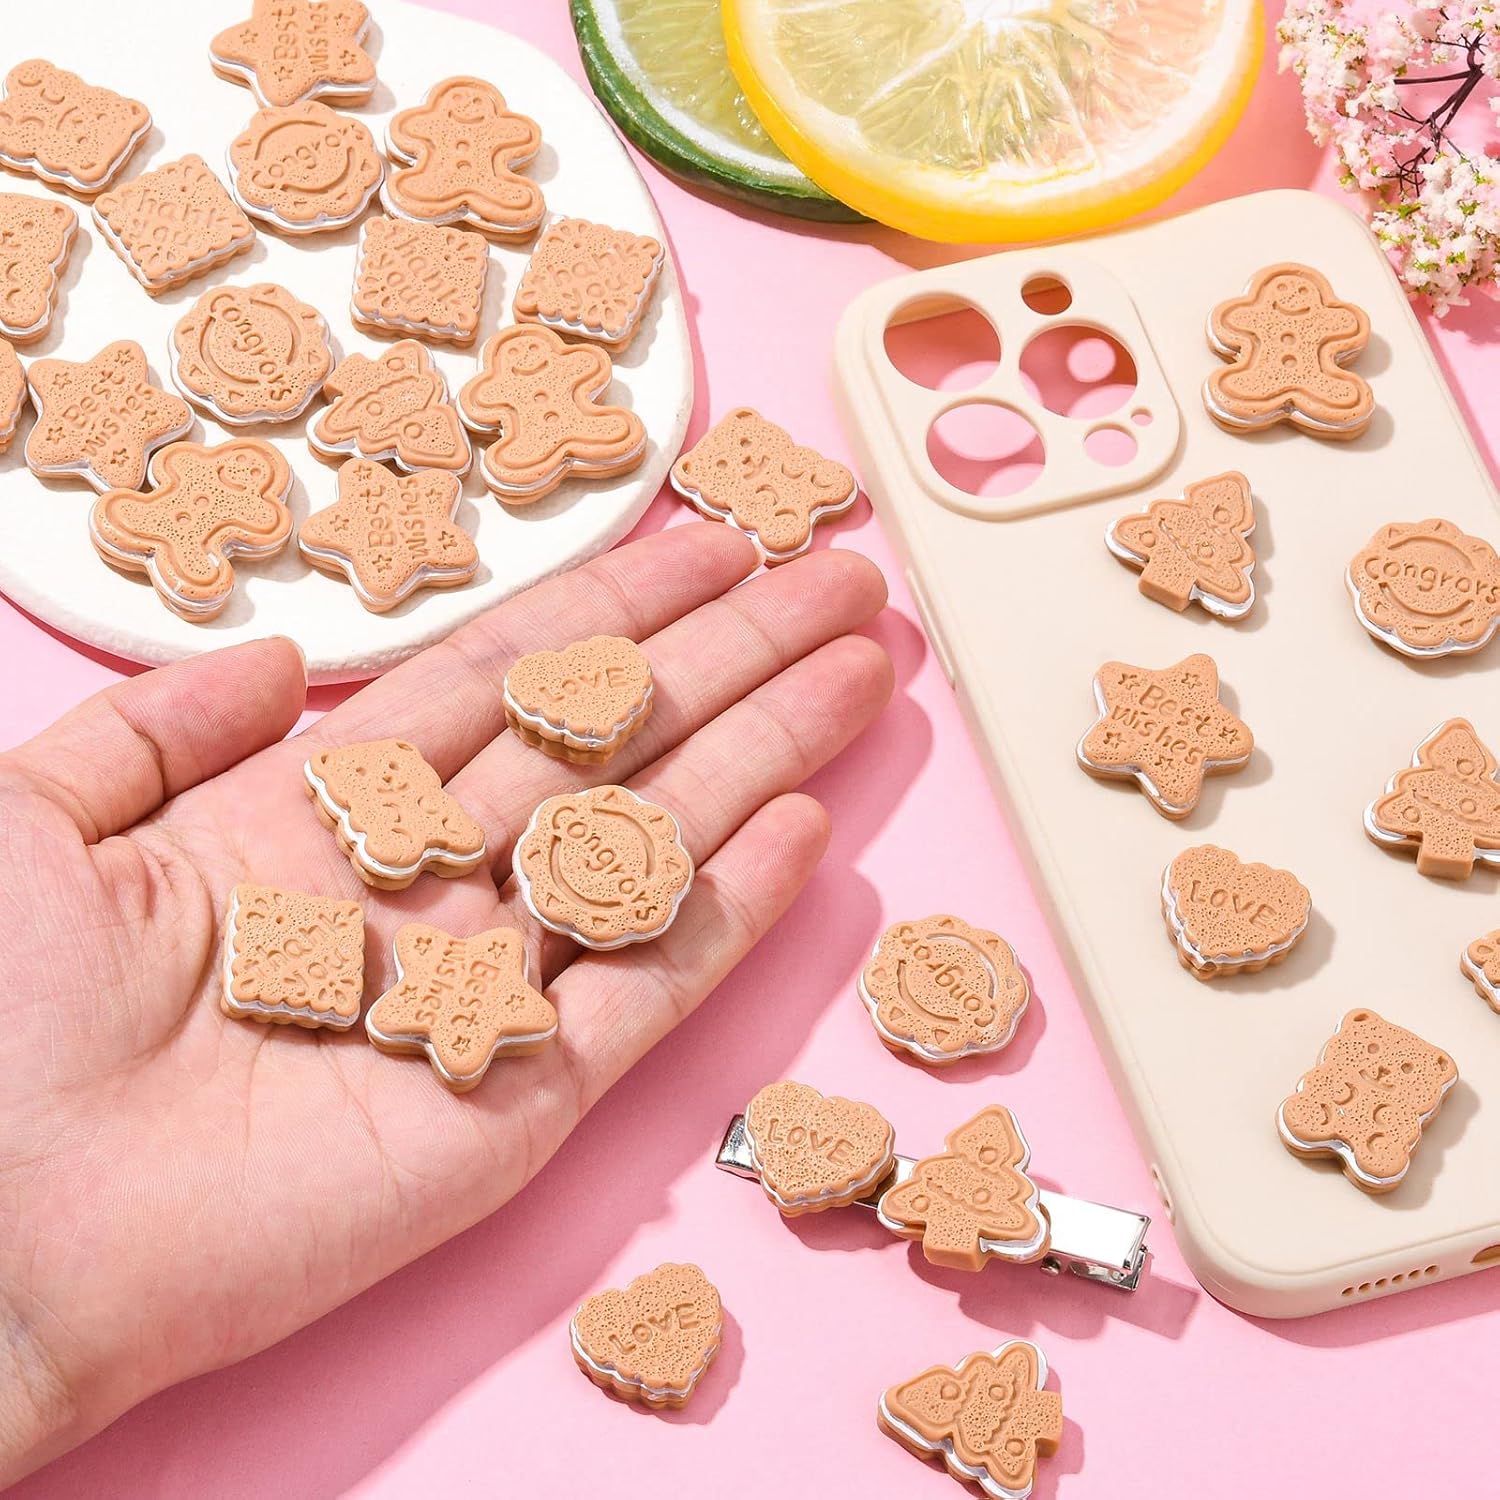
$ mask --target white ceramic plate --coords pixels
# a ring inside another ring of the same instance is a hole
[[[466,479],[458,519],[477,539],[481,567],[473,583],[461,589],[419,593],[383,617],[364,611],[347,582],[309,567],[292,547],[277,559],[239,564],[233,600],[216,621],[192,625],[165,609],[143,577],[123,575],[99,560],[86,530],[93,489],[35,479],[21,457],[30,411],[0,463],[0,591],[56,628],[110,652],[153,665],[272,632],[290,635],[304,647],[314,682],[370,676],[407,657],[497,601],[610,547],[630,530],[654,497],[681,445],[693,396],[692,351],[671,252],[637,338],[619,359],[609,399],[634,408],[648,431],[648,456],[636,472],[605,483],[570,480],[533,506],[506,510],[488,493],[476,471]],[[381,141],[392,112],[419,103],[432,83],[461,72],[485,77],[542,127],[543,149],[528,171],[543,186],[550,215],[577,215],[665,238],[653,201],[621,144],[591,101],[553,61],[530,46],[494,29],[396,0],[374,0],[370,46],[379,76],[371,101],[353,110]],[[67,4],[6,7],[3,66],[36,55],[143,100],[153,112],[154,129],[125,169],[124,178],[195,151],[223,177],[225,148],[259,106],[249,90],[215,76],[206,51],[213,35],[250,13],[250,0],[156,0],[148,9],[118,0],[68,0]],[[154,300],[135,282],[95,229],[87,205],[70,198],[81,218],[52,329],[21,356],[87,359],[114,338],[134,338],[145,348],[157,383],[171,389],[167,355],[170,330],[186,309],[211,285],[279,281],[327,317],[338,353],[377,352],[391,342],[355,328],[349,315],[358,228],[295,240],[260,229],[255,250]],[[531,245],[492,245],[480,338],[469,351],[429,344],[453,391],[473,373],[481,340],[504,323]],[[242,429],[274,441],[295,469],[291,505],[297,521],[336,499],[335,469],[312,455],[303,433],[324,405],[317,400],[304,418],[285,426]],[[3,172],[0,190],[50,196],[40,180]],[[192,438],[217,443],[235,434],[199,413]]]

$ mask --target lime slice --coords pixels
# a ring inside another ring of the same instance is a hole
[[[729,62],[759,120],[786,155],[829,192],[876,219],[927,238],[953,241],[1046,238],[1098,228],[1159,202],[1202,166],[1227,136],[1247,100],[1258,69],[1264,25],[1259,0],[721,0]]]
[[[820,189],[790,163],[770,139],[745,100],[726,60],[718,0],[571,0],[572,18],[586,72],[594,91],[624,135],[660,166],[693,184],[707,185],[741,200],[805,218],[848,221],[862,218]]]

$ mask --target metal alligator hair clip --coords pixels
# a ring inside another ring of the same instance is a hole
[[[1143,1215],[1042,1190],[1026,1175],[1031,1153],[1023,1132],[1008,1109],[991,1105],[949,1134],[943,1152],[917,1159],[895,1154],[893,1127],[870,1105],[824,1095],[807,1085],[786,1080],[766,1086],[731,1121],[715,1160],[719,1168],[759,1182],[779,1211],[788,1216],[855,1204],[874,1210],[880,1222],[896,1236],[921,1241],[925,1259],[939,1266],[976,1271],[993,1259],[1037,1266],[1052,1275],[1065,1271],[1128,1291],[1137,1288],[1149,1255],[1144,1239],[1151,1220]]]

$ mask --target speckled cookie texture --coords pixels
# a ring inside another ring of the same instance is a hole
[[[1030,1148],[1009,1109],[997,1105],[988,1107],[947,1136],[944,1152],[918,1160],[908,1178],[884,1191],[878,1206],[879,1221],[902,1238],[921,1240],[925,1258],[932,1264],[978,1272],[992,1258],[1025,1264],[1043,1258],[1050,1242],[1050,1226],[1036,1187],[1027,1174]]]
[[[681,1407],[690,1398],[719,1349],[722,1335],[722,1309],[719,1293],[697,1265],[666,1263],[635,1279],[623,1290],[612,1288],[589,1297],[579,1308],[570,1322],[570,1340],[576,1363],[596,1384],[618,1396],[653,1407]]]
[[[745,1112],[745,1128],[755,1166],[766,1194],[782,1213],[789,1217],[848,1205],[870,1193],[892,1171],[895,1135],[889,1122],[871,1105],[836,1096],[825,1096],[811,1086],[790,1080],[765,1085],[751,1100]]]
[[[28,388],[25,372],[16,351],[8,341],[0,338],[0,452],[4,452],[10,444],[28,399]]]
[[[210,60],[219,75],[249,87],[264,106],[288,106],[313,98],[328,97],[352,104],[370,96],[376,77],[375,63],[363,45],[371,21],[367,8],[357,0],[254,0],[250,17],[220,32],[210,44]]]
[[[382,216],[368,219],[362,229],[350,312],[355,322],[367,328],[462,344],[471,343],[479,328],[489,264],[488,245],[481,235],[457,228]]]
[[[796,444],[787,431],[746,406],[727,414],[674,463],[670,474],[672,486],[707,518],[726,522],[750,537],[768,566],[791,560],[809,550],[816,525],[851,508],[858,496],[858,486],[850,469],[810,448]]]
[[[1206,843],[1181,851],[1165,868],[1162,887],[1162,912],[1183,966],[1200,979],[1260,971],[1284,960],[1306,932],[1311,912],[1311,897],[1306,887],[1290,872],[1259,863],[1246,863],[1230,850]]]
[[[1495,929],[1469,943],[1460,956],[1460,972],[1473,983],[1476,993],[1496,1012],[1500,1015],[1500,929]]]
[[[219,179],[199,156],[189,155],[142,174],[96,199],[92,208],[98,229],[138,282],[152,295],[205,273],[252,248],[256,230]]]
[[[347,578],[364,608],[378,614],[390,610],[420,589],[456,587],[471,581],[478,567],[478,554],[473,538],[453,519],[461,498],[461,483],[454,475],[434,470],[400,476],[367,459],[350,459],[338,472],[338,502],[307,517],[298,533],[299,549],[314,565]]]
[[[446,877],[462,876],[483,865],[486,854],[484,830],[443,787],[438,774],[413,745],[394,738],[317,752],[303,765],[307,789],[321,820],[334,831],[359,876],[369,885],[386,890],[406,889],[425,869]]]
[[[524,272],[514,300],[516,321],[541,323],[569,336],[592,340],[618,350],[633,338],[649,303],[665,259],[665,249],[659,240],[577,218],[562,218],[549,225],[540,237]]]
[[[645,725],[655,696],[650,662],[636,642],[617,636],[596,636],[572,643],[560,650],[533,652],[515,661],[506,673],[502,690],[508,726],[520,739],[554,757],[582,764],[603,764]]]
[[[558,1022],[554,1007],[528,981],[525,939],[514,929],[498,928],[461,938],[429,924],[411,923],[398,928],[395,941],[396,981],[370,1007],[364,1024],[373,1045],[386,1052],[425,1054],[443,1084],[457,1094],[477,1086],[496,1057],[533,1055],[556,1036]]]
[[[172,338],[172,374],[175,385],[197,406],[228,426],[291,422],[303,412],[321,390],[332,365],[328,328],[319,312],[276,283],[259,283],[247,286],[223,286],[207,291],[175,325]]]
[[[669,928],[692,885],[694,868],[675,818],[664,809],[619,786],[602,786],[551,797],[539,805],[513,851],[513,870],[526,905],[543,926],[593,949],[608,950],[657,938]]]
[[[939,1066],[1003,1049],[1012,1040],[1030,999],[1030,985],[1009,944],[997,934],[945,913],[917,920],[894,923],[883,932],[860,976],[859,993],[881,1040],[890,1049]]]
[[[46,334],[55,310],[59,280],[68,260],[78,223],[76,211],[65,204],[22,194],[0,193],[0,334],[14,344],[26,344]]]
[[[83,197],[93,197],[115,178],[151,127],[151,116],[143,103],[105,88],[87,83],[77,75],[44,60],[34,59],[15,64],[7,73],[0,102],[0,165],[31,175]]]
[[[180,441],[152,458],[150,489],[144,494],[125,489],[107,490],[96,502],[90,518],[90,534],[97,551],[108,561],[124,569],[146,573],[164,604],[191,622],[213,619],[228,605],[236,581],[232,558],[266,558],[282,551],[290,540],[293,522],[287,502],[293,476],[279,450],[258,439],[240,438],[214,447]]]
[[[358,1020],[363,991],[364,923],[358,903],[244,882],[232,891],[226,921],[222,1007],[229,1016],[271,1023],[346,1030]]]
[[[1385,1193],[1397,1187],[1409,1170],[1411,1155],[1459,1074],[1449,1054],[1364,1007],[1347,1013],[1321,1052],[1317,1065],[1302,1076],[1294,1093],[1283,1101],[1276,1121],[1282,1141],[1295,1155],[1336,1157],[1350,1181],[1368,1193]]]

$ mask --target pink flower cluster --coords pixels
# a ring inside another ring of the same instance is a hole
[[[1500,111],[1493,85],[1500,76],[1500,4],[1479,0],[1422,0],[1380,5],[1339,0],[1288,0],[1278,31],[1282,68],[1292,68],[1301,82],[1309,131],[1320,144],[1332,142],[1343,169],[1343,185],[1370,196],[1372,226],[1391,256],[1401,280],[1412,293],[1426,296],[1439,316],[1451,305],[1463,305],[1470,286],[1494,293],[1500,276],[1500,161],[1482,149]]]

